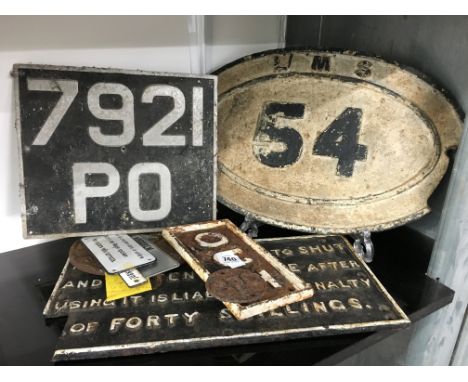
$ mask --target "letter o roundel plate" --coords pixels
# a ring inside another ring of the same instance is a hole
[[[304,50],[300,51],[272,51],[249,56],[218,70],[218,159],[219,171],[218,190],[219,200],[233,209],[267,223],[301,231],[325,233],[349,233],[366,230],[374,231],[388,229],[418,218],[429,212],[427,199],[440,181],[448,166],[447,149],[458,145],[463,125],[456,110],[443,94],[415,74],[380,59],[351,54]]]

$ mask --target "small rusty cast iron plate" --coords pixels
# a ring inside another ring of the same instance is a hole
[[[316,290],[312,298],[269,311],[246,320],[236,320],[219,300],[206,293],[203,283],[187,264],[162,276],[162,285],[150,292],[106,303],[103,277],[83,273],[67,263],[44,312],[47,317],[69,316],[62,335],[59,339],[53,359],[59,361],[100,358],[212,347],[255,343],[368,331],[406,326],[410,321],[366,265],[354,253],[347,240],[340,236],[303,236],[256,241],[293,272],[301,277]]]
[[[221,297],[225,295],[228,299],[222,301],[236,319],[242,320],[288,304],[304,300],[313,296],[314,290],[267,251],[228,220],[221,220],[167,228],[162,231],[162,235],[185,260],[203,281],[207,283],[208,291],[213,290],[216,295]],[[223,264],[215,260],[219,255],[226,256]],[[231,265],[238,267],[233,269]]]
[[[448,161],[446,150],[458,145],[463,125],[456,110],[443,94],[416,74],[381,59],[353,54],[306,50],[293,51],[270,51],[243,58],[218,70],[218,147],[218,200],[237,211],[267,223],[306,232],[331,233],[349,233],[366,230],[374,231],[388,229],[415,219],[429,212],[427,200],[447,169]]]

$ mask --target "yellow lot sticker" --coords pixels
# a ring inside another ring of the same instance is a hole
[[[133,295],[141,293],[148,291],[152,289],[151,282],[149,278],[145,283],[138,285],[134,287],[129,287],[122,279],[118,274],[114,275],[106,273],[105,275],[106,293],[106,300],[111,301]]]

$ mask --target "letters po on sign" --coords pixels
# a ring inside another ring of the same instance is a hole
[[[23,211],[23,228],[25,237],[85,235],[106,232],[137,232],[152,231],[168,226],[215,219],[215,140],[216,76],[195,76],[106,69],[44,66],[19,64],[14,66],[16,97],[17,126],[21,157],[21,184]]]

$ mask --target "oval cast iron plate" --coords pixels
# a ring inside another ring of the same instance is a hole
[[[303,51],[270,51],[246,57],[218,70],[219,173],[218,194],[221,202],[240,213],[250,215],[262,222],[300,231],[323,233],[349,233],[367,230],[378,231],[404,224],[429,212],[427,201],[448,167],[447,149],[458,145],[463,125],[456,110],[443,94],[415,74],[380,59],[351,54],[307,50]]]

